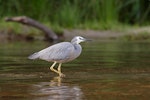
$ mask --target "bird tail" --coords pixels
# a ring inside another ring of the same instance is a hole
[[[28,57],[28,59],[35,59],[39,58],[39,56],[38,52],[37,52],[33,54]]]

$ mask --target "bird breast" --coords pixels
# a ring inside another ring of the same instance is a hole
[[[71,60],[75,59],[76,58],[81,54],[82,48],[80,45],[81,44],[75,44],[74,47],[74,49]]]

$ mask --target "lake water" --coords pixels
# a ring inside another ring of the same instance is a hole
[[[0,43],[0,100],[149,100],[150,96],[150,42],[134,42],[112,41],[100,41],[96,40],[94,41],[81,44],[83,48],[83,52],[79,58],[73,61],[62,65],[62,70],[66,77],[64,78],[59,78],[56,74],[49,70],[52,63],[40,60],[32,60],[26,59],[29,55],[46,47],[52,44],[44,42],[24,42]]]

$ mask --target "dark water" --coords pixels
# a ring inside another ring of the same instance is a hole
[[[66,73],[66,78],[60,78],[54,73],[48,70],[52,63],[49,63],[45,61],[37,60],[33,61],[27,59],[27,56],[36,51],[38,51],[46,47],[51,44],[43,42],[35,42],[31,43],[23,42],[8,43],[0,44],[0,100],[149,100],[150,96],[150,42],[132,42],[110,41],[96,41],[86,43],[82,44],[83,48],[83,52],[79,58],[71,62],[63,64],[62,70],[65,75]]]

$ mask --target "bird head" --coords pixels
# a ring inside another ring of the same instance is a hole
[[[89,39],[84,38],[80,36],[75,36],[71,41],[71,43],[76,44],[78,44],[85,41],[89,41]]]

